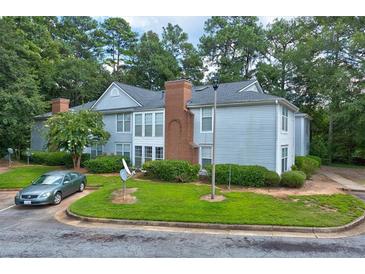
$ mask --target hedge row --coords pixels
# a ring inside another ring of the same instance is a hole
[[[109,173],[118,172],[123,168],[123,164],[122,162],[123,156],[112,155],[110,156],[99,156],[94,159],[87,160],[84,164],[85,166],[90,172],[95,173]],[[126,159],[127,164],[129,165],[129,161],[130,160]]]
[[[290,171],[283,173],[281,178],[276,172],[268,170],[264,167],[260,166],[244,166],[233,164],[217,164],[216,167],[216,182],[220,184],[227,184],[230,178],[232,185],[239,185],[247,187],[276,187],[280,186],[289,187],[302,187],[305,181],[306,177],[304,173],[300,171]],[[207,171],[210,178],[211,178],[211,173],[212,171],[211,166],[207,166]]]
[[[71,154],[66,152],[50,152],[40,151],[36,151],[31,153],[30,161],[37,164],[40,164],[52,166],[59,166],[64,165],[69,168],[73,167],[73,163]],[[81,161],[81,166],[83,167],[86,160],[90,159],[90,154],[82,154]]]
[[[295,188],[299,188],[303,186],[306,178],[306,174],[304,172],[300,171],[286,171],[288,172],[284,172],[281,177],[281,186]]]
[[[196,164],[192,164],[187,161],[179,160],[157,160],[153,161],[149,161],[144,163],[143,168],[146,172],[146,175],[156,179],[166,181],[189,182],[197,179],[200,168],[200,166]]]
[[[295,166],[297,167],[292,168],[295,170],[296,168],[301,171],[305,173],[307,179],[310,179],[311,177],[315,172],[321,165],[321,159],[318,157],[310,155],[306,156],[299,156],[295,157]]]

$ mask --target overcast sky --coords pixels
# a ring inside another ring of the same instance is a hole
[[[204,26],[204,22],[210,17],[206,17],[202,16],[200,17],[166,16],[127,16],[129,17],[124,17],[130,24],[133,30],[134,31],[139,33],[140,35],[147,31],[151,30],[159,34],[163,33],[162,32],[162,27],[166,26],[168,23],[177,24],[188,34],[190,42],[196,45],[199,43],[199,39],[203,32]],[[265,25],[273,21],[275,17],[263,16],[259,18],[262,24]],[[104,19],[102,16],[97,19],[100,21]]]

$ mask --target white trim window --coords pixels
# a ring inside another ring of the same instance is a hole
[[[201,108],[201,132],[207,132],[209,133],[213,131],[213,108],[209,107],[205,107],[207,108]]]
[[[282,117],[281,122],[282,120],[281,127],[282,131],[284,132],[288,132],[288,108],[284,107],[282,107]]]
[[[99,144],[95,144],[91,146],[91,150],[90,152],[91,154],[91,158],[94,158],[98,156],[102,155],[103,151],[103,145]]]
[[[155,147],[155,160],[163,160],[164,158],[164,156],[163,147]]]
[[[129,143],[117,143],[115,146],[115,154],[118,155],[122,156],[128,159],[129,161],[131,158],[131,144]]]
[[[153,152],[152,154],[153,149],[152,146],[144,146],[144,162],[151,161],[153,158]]]
[[[152,137],[153,135],[153,114],[151,113],[145,113],[144,118],[144,136],[147,137]]]
[[[142,136],[143,129],[143,125],[142,123],[143,121],[142,114],[135,114],[135,136],[140,137]]]
[[[139,167],[139,169],[142,165],[142,146],[135,146],[134,159],[135,157],[135,167]]]
[[[116,115],[117,125],[117,132],[120,133],[130,133],[131,131],[131,115],[130,113],[127,113],[123,114],[118,114]]]
[[[205,168],[206,165],[208,165],[212,164],[212,146],[201,146],[200,151],[201,160],[200,158],[201,167],[204,168]]]
[[[155,137],[162,137],[163,135],[163,112],[157,112],[159,113],[155,113]]]
[[[288,146],[282,146],[281,149],[281,171],[282,173],[288,171]]]

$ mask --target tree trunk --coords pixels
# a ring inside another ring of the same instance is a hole
[[[329,163],[332,163],[332,154],[333,138],[333,117],[332,113],[330,113],[329,118],[329,123],[328,140],[328,159]]]
[[[77,154],[73,154],[72,157],[73,162],[73,166],[75,170],[79,170],[80,169],[81,157],[81,156]]]

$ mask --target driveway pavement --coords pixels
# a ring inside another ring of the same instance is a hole
[[[27,208],[15,206],[11,208],[15,192],[0,192],[0,257],[365,257],[365,235],[333,239],[326,239],[291,237],[257,236],[226,234],[190,233],[183,231],[164,231],[144,230],[133,228],[127,228],[102,226],[88,227],[66,224],[58,221],[55,217],[63,214],[63,212],[72,201],[87,193],[77,194],[64,200],[59,206],[47,206]]]

